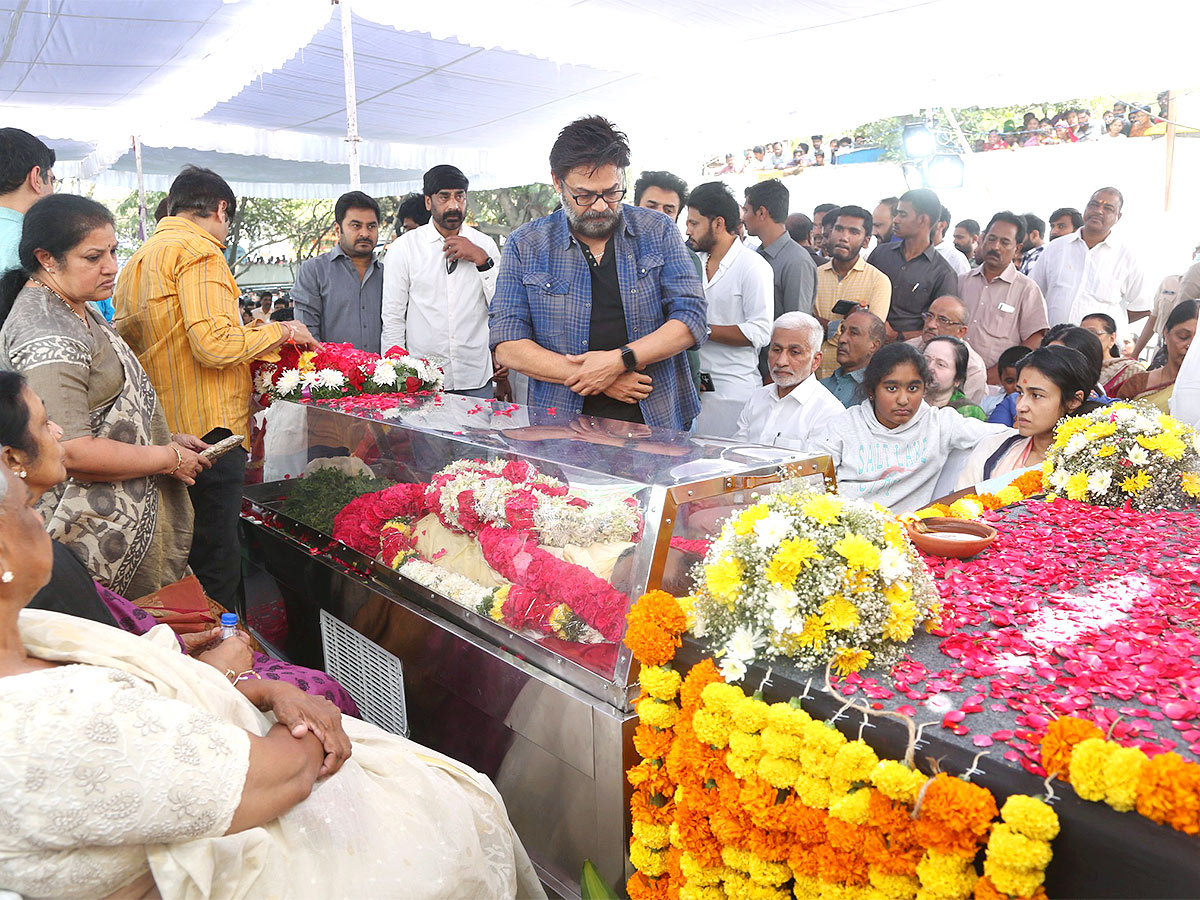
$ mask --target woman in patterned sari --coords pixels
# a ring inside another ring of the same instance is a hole
[[[0,284],[0,365],[23,373],[62,430],[68,479],[42,497],[38,507],[52,536],[70,547],[96,580],[120,595],[139,598],[185,575],[192,534],[192,511],[186,488],[210,462],[199,454],[207,445],[188,434],[171,435],[154,390],[132,350],[88,303],[110,296],[116,273],[116,241],[111,214],[99,203],[74,195],[54,195],[34,205],[25,216],[19,251],[21,267],[5,273]]]

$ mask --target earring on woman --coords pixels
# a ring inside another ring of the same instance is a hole
[[[0,581],[6,584],[11,583],[14,579],[14,573],[10,570],[5,570],[0,576]]]
[[[27,476],[27,471],[23,468],[17,472],[17,476],[22,479],[25,479]]]

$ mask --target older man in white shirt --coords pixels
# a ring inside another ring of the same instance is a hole
[[[1050,242],[1031,271],[1031,277],[1041,290],[1046,301],[1049,324],[1068,323],[1078,325],[1085,316],[1096,313],[1105,313],[1112,317],[1119,327],[1149,315],[1151,300],[1145,293],[1143,270],[1133,251],[1121,241],[1112,236],[1112,229],[1122,216],[1123,196],[1115,187],[1097,189],[1084,210],[1084,225],[1078,230]]]
[[[446,391],[480,397],[492,397],[493,364],[489,346],[488,310],[495,291],[499,250],[490,237],[464,223],[468,178],[454,166],[438,165],[424,175],[424,195],[432,220],[392,243],[384,259],[381,352],[400,345],[416,356],[432,358],[443,367]]]
[[[821,350],[824,330],[815,318],[805,313],[795,311],[785,313],[775,320],[767,357],[772,383],[758,388],[750,397],[739,416],[735,439],[763,444],[801,449],[806,445],[811,435],[819,433],[832,418],[845,411],[843,405],[815,376],[822,357]]]
[[[774,300],[772,268],[760,255],[745,248],[737,236],[736,229],[740,219],[740,207],[727,187],[719,182],[709,182],[694,189],[689,196],[686,229],[693,248],[704,255],[704,290],[708,308],[709,339],[699,350],[701,373],[710,377],[714,391],[701,393],[702,404],[708,403],[713,396],[724,401],[744,402],[763,383],[757,366],[759,350],[770,340]]]

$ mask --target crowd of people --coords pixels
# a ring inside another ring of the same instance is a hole
[[[976,486],[1041,463],[1058,422],[1121,398],[1147,400],[1165,411],[1185,375],[1200,295],[1200,262],[1150,292],[1137,249],[1120,237],[1124,198],[1115,186],[1098,187],[1079,210],[1063,207],[1048,217],[997,210],[986,221],[954,220],[934,190],[918,189],[869,205],[822,203],[809,216],[792,213],[790,190],[778,179],[760,180],[737,197],[721,180],[690,187],[672,172],[642,171],[628,203],[629,139],[608,120],[594,115],[565,125],[548,154],[558,210],[516,229],[501,248],[468,222],[468,177],[452,165],[434,165],[395,218],[397,237],[380,257],[381,208],[373,197],[351,190],[334,205],[334,248],[301,264],[291,291],[242,297],[224,256],[238,198],[218,173],[188,165],[173,182],[155,230],[118,273],[113,215],[90,198],[54,193],[53,151],[24,131],[0,128],[0,470],[0,690],[6,731],[92,746],[115,733],[131,756],[112,764],[120,779],[147,784],[133,812],[93,823],[77,792],[22,793],[42,755],[19,743],[0,752],[6,796],[25,797],[0,822],[9,851],[0,862],[0,884],[30,896],[96,895],[196,870],[261,826],[267,830],[264,870],[310,839],[300,836],[314,816],[335,816],[334,838],[300,874],[318,896],[332,878],[371,894],[404,868],[344,860],[384,806],[355,807],[365,792],[392,799],[423,784],[409,804],[413,865],[439,866],[484,896],[539,895],[536,879],[487,779],[357,723],[344,726],[331,696],[246,685],[249,660],[201,659],[111,626],[132,615],[124,604],[195,573],[208,597],[235,609],[241,585],[238,525],[253,402],[250,365],[290,342],[305,350],[333,341],[380,353],[397,344],[440,365],[448,393],[506,400],[617,423],[633,452],[654,427],[829,454],[841,492],[909,512],[959,487]],[[224,787],[167,803],[153,794],[163,752],[135,733],[148,716],[164,730],[210,734],[189,789]],[[348,785],[338,804],[314,803],[313,786],[329,776]],[[383,761],[382,767],[350,765],[350,750]],[[56,574],[58,606],[37,599]],[[1142,319],[1140,334],[1127,350],[1121,334]],[[74,863],[46,865],[47,846]],[[92,305],[112,298],[112,324]],[[225,438],[234,448],[217,457],[206,451]],[[89,828],[106,829],[103,847],[88,838]],[[1154,339],[1154,358],[1138,359]]]
[[[731,152],[725,154],[723,162],[718,159],[711,160],[704,168],[705,175],[724,175],[748,172],[778,171],[782,174],[788,174],[801,168],[836,164],[838,155],[854,150],[867,148],[868,144],[864,135],[844,136],[839,139],[831,139],[827,145],[823,134],[812,134],[808,141],[777,140],[764,142],[745,149],[740,159]]]

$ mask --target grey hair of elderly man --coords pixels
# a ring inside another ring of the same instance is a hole
[[[824,334],[824,330],[816,318],[806,313],[793,311],[784,313],[775,320],[768,350],[768,362],[772,379],[780,389],[790,389],[813,373],[818,365]],[[805,359],[797,358],[794,351],[789,354],[788,346],[796,340],[789,335],[785,336],[781,332],[797,332],[806,349]]]

